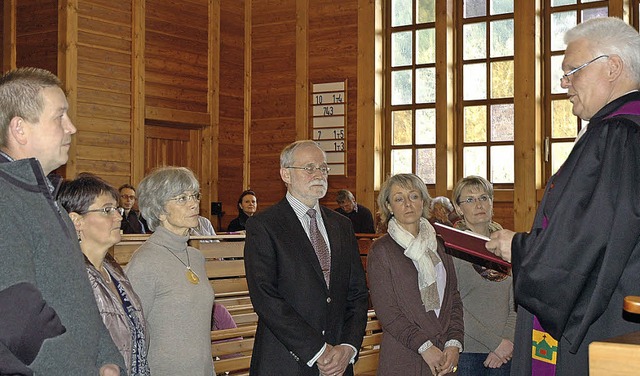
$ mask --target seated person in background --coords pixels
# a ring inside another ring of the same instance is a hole
[[[435,222],[450,226],[454,226],[450,219],[455,211],[453,206],[448,198],[443,196],[438,196],[433,198],[430,206],[430,219],[432,223]]]
[[[232,316],[225,306],[222,304],[214,302],[212,311],[211,322],[211,330],[219,330],[237,328],[237,325],[234,320]]]
[[[238,207],[239,215],[234,219],[230,222],[227,231],[229,232],[244,231],[247,219],[255,214],[257,210],[257,198],[255,194],[252,190],[245,190],[240,196],[238,200]]]
[[[134,187],[129,184],[124,184],[119,189],[119,197],[118,202],[120,207],[124,209],[121,225],[122,234],[142,234],[146,233],[146,227],[140,215],[140,213],[133,209],[136,199],[136,192]]]
[[[216,233],[209,219],[198,214],[198,226],[190,229],[189,235],[196,236],[215,236]],[[219,240],[200,240],[201,243],[219,242]]]
[[[458,280],[458,286],[463,305],[464,315],[464,351],[460,354],[458,374],[462,376],[492,376],[509,375],[511,366],[516,317],[512,277],[508,274],[454,256],[454,264]],[[481,176],[469,176],[460,180],[456,185],[453,192],[454,205],[461,218],[455,225],[457,229],[468,231],[488,237],[495,231],[502,229],[501,225],[492,221],[493,209],[493,185]]]
[[[355,233],[375,233],[375,230],[373,218],[371,211],[362,205],[356,203],[355,198],[349,190],[343,189],[338,191],[336,201],[340,207],[336,209],[337,212],[349,218],[352,222]]]
[[[121,240],[120,227],[123,209],[117,207],[118,192],[106,182],[94,175],[82,173],[75,180],[63,182],[58,195],[58,200],[67,211],[75,227],[85,259],[86,269],[96,302],[104,323],[124,359],[129,375],[150,375],[147,360],[147,337],[141,302],[119,264],[107,253],[110,248]]]
[[[211,330],[220,330],[237,328],[237,325],[234,320],[232,316],[225,306],[222,304],[214,302],[211,318]],[[239,353],[234,353],[232,354],[220,355],[217,359],[225,359],[238,357],[243,355]],[[228,342],[242,340],[242,337],[238,337],[215,341],[211,343]]]

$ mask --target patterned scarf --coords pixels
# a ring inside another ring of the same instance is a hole
[[[420,218],[420,229],[417,238],[398,224],[395,218],[391,218],[388,225],[388,232],[392,239],[405,249],[404,255],[412,260],[418,272],[418,285],[422,301],[427,311],[439,309],[441,305],[437,287],[435,265],[442,262],[437,253],[437,243],[435,230],[426,218]]]

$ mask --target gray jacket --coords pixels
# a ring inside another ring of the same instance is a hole
[[[97,375],[101,366],[111,363],[119,365],[125,374],[123,360],[101,320],[86,273],[83,258],[73,225],[66,211],[54,201],[54,193],[38,161],[34,158],[9,162],[4,156],[0,155],[0,229],[0,290],[21,282],[33,283],[41,292],[43,299],[55,310],[67,330],[65,334],[45,340],[36,358],[29,366],[38,375]]]

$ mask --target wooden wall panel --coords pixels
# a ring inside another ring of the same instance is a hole
[[[245,29],[245,1],[220,1],[220,45],[219,78],[220,82],[219,95],[218,161],[211,161],[218,164],[218,201],[223,202],[223,209],[226,213],[221,222],[221,230],[225,230],[229,223],[237,214],[236,206],[237,198],[244,189],[244,173],[243,158],[246,151],[245,147],[244,110],[244,61],[245,45],[244,41]]]
[[[162,0],[146,0],[146,17],[145,72],[146,80],[145,91],[146,106],[203,113],[208,113],[208,90],[209,66],[208,30],[209,26],[208,9],[208,0],[185,0],[178,2]],[[153,119],[162,121],[167,119]]]
[[[162,166],[178,166],[190,168],[201,181],[200,173],[201,169],[200,157],[202,148],[199,143],[201,130],[158,126],[147,124],[145,127],[145,175],[155,168]]]
[[[131,183],[133,150],[131,146],[132,115],[132,1],[79,0],[78,5],[78,25],[77,36],[78,40],[77,67],[77,115],[75,122],[78,132],[76,136],[76,172],[94,172],[116,186],[126,183]]]
[[[251,152],[250,156],[251,176],[251,188],[255,190],[259,199],[259,209],[270,206],[281,199],[286,191],[279,175],[279,156],[282,149],[296,139],[296,0],[264,0],[252,2],[252,26],[251,53],[252,57],[251,94]]]
[[[20,21],[16,23],[16,67],[32,66],[46,69],[57,74],[58,21],[57,0],[37,0],[35,1],[18,1],[16,4],[16,19]]]
[[[320,2],[309,2],[309,35],[308,39],[309,61],[309,79],[310,83],[333,82],[348,80],[347,93],[347,124],[346,128],[347,140],[347,176],[329,176],[329,190],[322,202],[326,206],[336,208],[335,196],[338,189],[348,189],[356,195],[356,178],[358,171],[356,171],[356,152],[357,142],[356,135],[357,113],[357,77],[358,29],[358,12],[357,1],[328,0]]]

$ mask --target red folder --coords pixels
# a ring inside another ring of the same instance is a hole
[[[476,257],[498,264],[504,267],[510,268],[511,264],[498,256],[488,251],[485,246],[486,242],[490,240],[490,238],[467,231],[462,231],[449,226],[438,223],[434,223],[433,225],[437,233],[443,240],[446,246]]]

